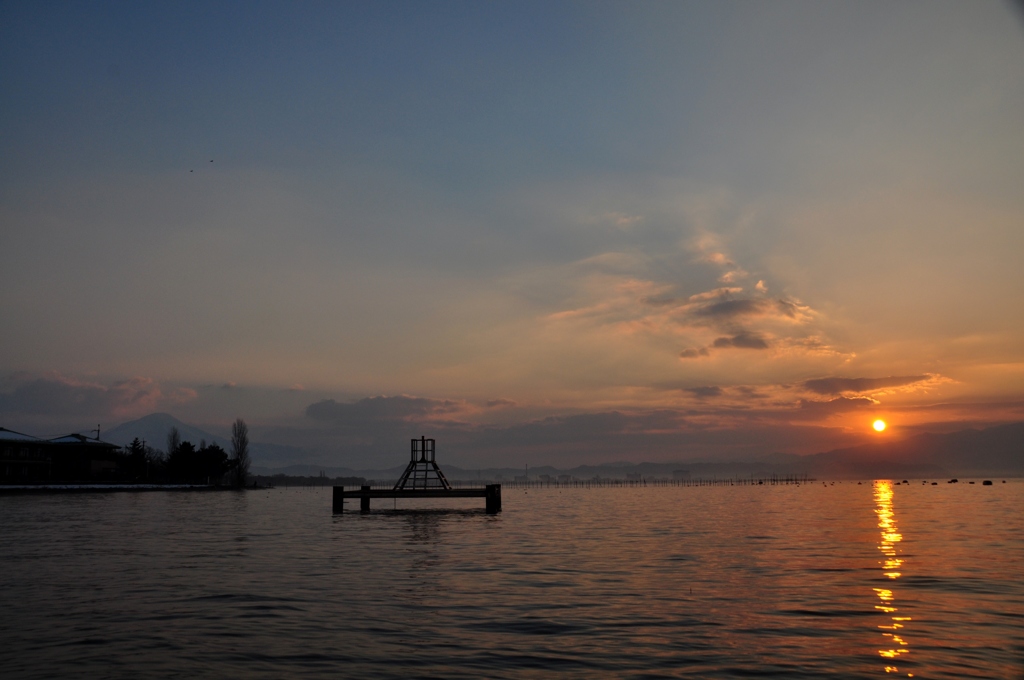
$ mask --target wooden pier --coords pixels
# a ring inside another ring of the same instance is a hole
[[[380,488],[374,489],[369,486],[364,486],[347,490],[342,486],[333,486],[333,513],[343,513],[345,498],[360,498],[360,512],[369,512],[371,498],[407,499],[464,498],[485,498],[485,509],[488,514],[495,514],[501,511],[501,484],[490,484],[483,487],[471,488],[396,489]]]
[[[333,513],[343,513],[345,498],[360,498],[360,512],[369,512],[371,498],[411,499],[446,498],[485,498],[485,506],[487,514],[495,514],[501,511],[501,484],[489,484],[483,487],[453,488],[437,464],[435,458],[435,440],[423,437],[411,440],[411,459],[404,473],[392,488],[380,488],[374,489],[367,485],[348,491],[342,486],[333,486]]]

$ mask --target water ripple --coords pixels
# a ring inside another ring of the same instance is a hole
[[[332,516],[329,490],[190,495],[167,493],[0,497],[5,543],[0,555],[1,666],[5,678],[141,677],[578,678],[877,677],[889,668],[927,678],[1022,677],[1024,588],[1016,577],[1024,558],[1024,484],[1014,481],[980,496],[979,487],[888,486],[879,502],[878,487],[838,484],[834,486],[584,489],[509,495],[501,515],[487,516],[474,503],[452,509],[435,502],[426,512],[405,508]],[[901,650],[892,634],[908,642],[895,663],[879,657],[879,648]]]

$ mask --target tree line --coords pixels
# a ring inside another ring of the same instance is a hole
[[[248,429],[244,420],[238,418],[232,426],[231,449],[230,454],[217,444],[200,440],[198,445],[188,441],[183,441],[176,427],[172,427],[166,436],[166,449],[162,451],[154,448],[135,438],[127,447],[121,458],[119,467],[133,479],[155,482],[229,485],[240,488],[248,484],[250,463]]]

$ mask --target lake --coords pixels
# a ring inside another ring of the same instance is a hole
[[[421,503],[419,511],[377,500],[371,513],[331,514],[331,488],[217,492],[138,492],[0,496],[0,612],[0,667],[5,678],[94,677],[328,677],[382,678],[691,677],[821,677],[1020,678],[1024,672],[1024,479],[993,485],[874,481],[780,486],[503,489],[503,513],[487,516],[481,499]]]

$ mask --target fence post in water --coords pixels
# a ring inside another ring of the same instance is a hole
[[[368,512],[370,509],[370,499],[367,495],[360,498],[360,508],[361,512]],[[361,488],[362,491],[370,491],[370,486],[366,485],[362,485]]]
[[[487,514],[495,514],[501,511],[501,484],[488,484],[485,488],[486,492],[485,501]]]
[[[344,495],[343,497],[344,486],[334,486],[333,490],[332,507],[333,513],[343,513],[344,509]]]

